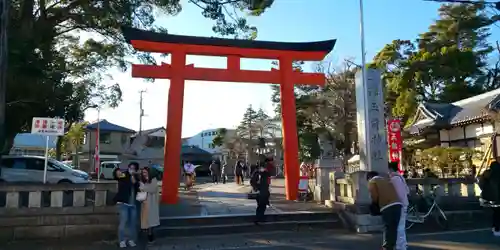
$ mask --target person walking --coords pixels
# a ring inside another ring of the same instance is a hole
[[[141,170],[141,180],[139,188],[140,191],[146,193],[145,198],[141,203],[141,229],[145,231],[147,235],[148,242],[151,243],[155,241],[154,232],[154,228],[160,225],[159,212],[159,198],[158,181],[153,175],[152,177],[150,168],[146,167]]]
[[[136,196],[139,186],[139,182],[134,175],[129,172],[130,171],[123,172],[117,167],[113,172],[113,177],[118,183],[118,187],[117,192],[114,198],[114,202],[117,204],[119,215],[118,238],[120,248],[126,248],[127,246],[134,247],[136,246],[137,230],[137,219]]]
[[[210,164],[209,169],[211,173],[212,178],[212,182],[215,184],[218,184],[218,180],[220,175],[220,169],[219,164],[217,164],[215,160]]]
[[[195,172],[195,168],[193,164],[191,162],[187,161],[186,162],[184,165],[185,183],[185,189],[188,190],[193,186],[193,181]]]
[[[228,166],[227,162],[224,162],[224,163],[221,169],[221,175],[222,183],[225,184],[226,184],[227,176]]]
[[[236,180],[236,184],[241,185],[245,184],[244,183],[243,172],[243,168],[242,163],[239,159],[236,163],[234,170],[235,180]]]
[[[249,178],[252,176],[250,175],[249,174],[249,168],[247,164],[247,163],[242,162],[242,169],[244,178]]]
[[[269,181],[270,175],[265,166],[260,166],[258,170],[254,172],[253,176],[251,178],[250,183],[253,189],[258,193],[256,199],[257,204],[256,213],[256,217],[254,222],[257,226],[261,222],[265,222],[265,212],[268,205],[270,205],[270,198]]]
[[[406,226],[407,210],[409,202],[408,200],[409,190],[408,186],[403,176],[400,175],[399,170],[399,162],[389,162],[389,175],[391,179],[391,183],[392,183],[395,189],[402,206],[401,214],[397,232],[396,250],[407,250],[406,230]]]
[[[489,169],[484,171],[484,173],[480,176],[479,181],[479,186],[482,190],[481,194],[482,204],[486,207],[491,207],[492,213],[492,232],[495,237],[500,237],[500,165],[497,161],[493,161],[490,165]]]
[[[368,187],[372,202],[370,208],[371,215],[381,215],[384,224],[383,233],[383,241],[382,248],[386,250],[396,250],[396,243],[398,236],[398,227],[401,216],[402,204],[399,200],[398,195],[390,179],[379,176],[378,172],[374,171],[371,171],[367,173]]]

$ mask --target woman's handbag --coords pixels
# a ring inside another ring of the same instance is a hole
[[[147,198],[147,192],[138,192],[136,198],[137,201],[142,202],[146,200]]]

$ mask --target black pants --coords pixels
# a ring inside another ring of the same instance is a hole
[[[212,175],[212,179],[213,183],[218,183],[218,175],[214,173]]]
[[[143,231],[143,235],[145,235],[145,239],[146,238],[148,242],[154,242],[155,239],[154,232],[153,228],[147,228],[149,229],[144,229]]]
[[[226,184],[226,175],[222,175],[221,177],[222,179],[222,183],[225,184]]]
[[[265,213],[267,206],[269,203],[269,195],[267,194],[259,194],[256,200],[257,201],[256,216],[256,222],[264,222],[265,220]]]
[[[394,205],[387,207],[381,211],[383,223],[384,223],[383,236],[383,243],[382,248],[388,250],[394,250],[396,246],[398,225],[400,220],[401,215],[402,207],[401,205]]]
[[[494,207],[493,209],[492,207],[493,213],[492,221],[493,223],[493,227],[496,232],[500,231],[500,207]]]

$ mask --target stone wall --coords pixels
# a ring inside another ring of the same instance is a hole
[[[116,182],[99,182],[101,183],[79,184],[0,184],[0,242],[29,239],[64,238],[70,237],[104,239],[115,238],[116,234],[118,221],[117,212],[113,202],[113,198],[117,189]]]

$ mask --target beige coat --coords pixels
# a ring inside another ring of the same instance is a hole
[[[158,226],[160,225],[159,212],[159,206],[158,183],[156,178],[153,178],[151,183],[140,183],[140,187],[142,191],[147,192],[147,199],[142,202],[141,209],[141,229],[146,229]]]
[[[390,206],[396,204],[402,204],[399,199],[398,195],[390,179],[377,176],[369,180],[369,190],[372,202],[378,202],[381,211]]]

